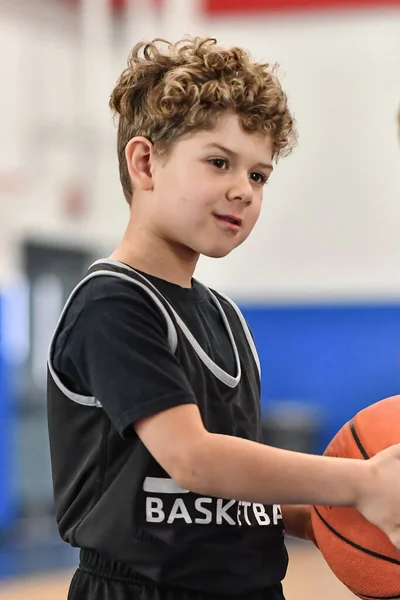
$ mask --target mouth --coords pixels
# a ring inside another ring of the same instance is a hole
[[[222,223],[227,223],[225,224],[230,225],[236,229],[238,229],[241,227],[243,220],[240,218],[233,215],[224,215],[216,214],[214,213],[215,218]]]

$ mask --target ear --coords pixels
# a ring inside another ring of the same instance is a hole
[[[145,191],[151,191],[153,188],[152,168],[153,149],[153,145],[147,138],[140,136],[136,136],[129,141],[125,149],[125,157],[127,162],[127,166],[134,188],[139,188]]]

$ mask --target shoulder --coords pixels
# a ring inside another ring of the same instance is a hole
[[[101,338],[108,339],[110,344],[115,340],[115,344],[133,343],[133,339],[138,339],[143,336],[164,340],[174,352],[177,344],[177,336],[174,324],[167,311],[155,294],[142,285],[137,284],[133,278],[126,279],[114,274],[90,274],[77,285],[68,299],[53,337],[52,347],[57,352],[64,351],[67,344],[76,343],[98,343]]]
[[[154,293],[148,285],[131,277],[115,271],[91,272],[75,287],[75,297],[86,301],[90,301],[113,298],[126,299],[139,299],[152,297]]]
[[[110,271],[109,273],[91,273],[76,286],[67,302],[65,313],[66,321],[83,313],[91,313],[98,314],[105,310],[105,316],[114,313],[116,318],[129,315],[136,316],[141,313],[147,314],[156,320],[165,321],[163,312],[160,308],[160,301],[156,294],[144,284],[130,277],[125,277],[118,273]]]

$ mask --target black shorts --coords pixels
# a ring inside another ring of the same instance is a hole
[[[81,552],[80,564],[72,580],[67,600],[227,600],[228,596],[224,594],[215,594],[192,591],[174,587],[164,586],[157,587],[154,583],[133,573],[129,566],[119,564],[106,561],[93,552],[85,550]],[[282,586],[279,584],[274,587],[243,595],[243,594],[231,596],[236,600],[285,600],[283,595]]]

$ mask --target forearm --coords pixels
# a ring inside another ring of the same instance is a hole
[[[370,479],[369,469],[365,461],[309,455],[280,449],[234,437],[207,433],[198,449],[197,455],[191,462],[190,468],[184,477],[184,485],[193,491],[203,494],[252,502],[286,504],[316,504],[353,506],[356,502],[359,492]]]

